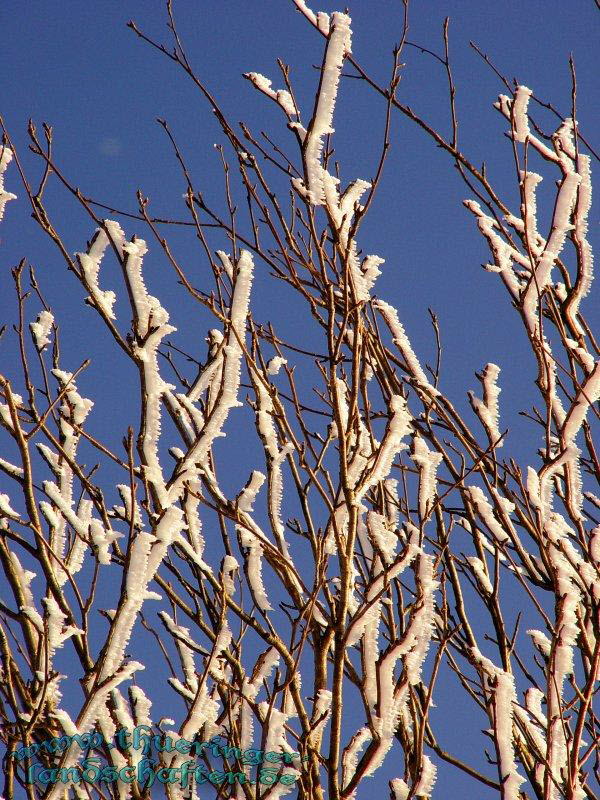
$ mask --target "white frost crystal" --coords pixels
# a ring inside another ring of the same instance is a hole
[[[30,323],[30,329],[32,333],[37,350],[42,351],[50,342],[50,332],[54,321],[54,317],[50,311],[44,310],[39,313],[39,314],[35,322]]]
[[[0,144],[0,222],[4,215],[5,207],[7,202],[13,199],[16,199],[16,195],[13,194],[4,190],[4,173],[8,165],[11,161],[13,157],[12,151],[7,147]]]

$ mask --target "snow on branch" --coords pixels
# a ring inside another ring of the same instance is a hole
[[[525,86],[521,85],[516,88],[514,99],[501,94],[494,106],[511,124],[512,134],[517,142],[523,143],[528,142],[546,159],[558,162],[555,152],[546,146],[539,138],[532,134],[529,126],[528,109],[530,99],[533,91]]]
[[[427,393],[433,396],[439,395],[438,390],[431,384],[422,368],[414,351],[407,335],[399,319],[397,310],[383,300],[378,299],[372,304],[376,309],[380,311],[392,335],[394,342],[398,348],[406,364],[409,374],[419,388],[426,389]]]
[[[475,662],[479,667],[483,676],[483,681],[490,704],[490,712],[493,722],[493,735],[498,756],[498,770],[502,788],[502,800],[520,800],[521,796],[519,787],[524,783],[524,779],[518,771],[516,761],[514,729],[514,710],[517,703],[515,680],[513,675],[497,667],[476,648],[472,648],[472,654]]]
[[[491,533],[495,541],[500,544],[508,541],[510,537],[505,527],[506,519],[503,519],[503,523],[499,522],[494,514],[494,509],[486,497],[483,491],[480,487],[473,486],[465,488],[465,492],[475,507],[478,514]]]
[[[568,231],[572,229],[571,216],[576,203],[577,191],[581,178],[576,172],[570,171],[564,176],[560,186],[556,201],[551,233],[542,252],[536,260],[535,273],[530,279],[526,288],[522,294],[521,300],[526,321],[530,330],[535,330],[538,324],[537,313],[539,298],[551,279],[551,273],[556,260],[560,256]]]
[[[419,780],[414,790],[414,797],[422,797],[428,800],[432,793],[436,781],[437,769],[431,760],[427,755],[423,755],[421,770]]]
[[[163,381],[159,371],[157,351],[163,338],[177,329],[168,323],[169,315],[158,299],[148,294],[142,271],[143,259],[148,250],[145,241],[134,236],[131,241],[126,241],[124,232],[116,221],[104,220],[104,229],[97,230],[86,254],[77,254],[94,302],[110,317],[112,316],[113,293],[102,293],[98,288],[98,272],[101,259],[110,241],[122,264],[133,314],[133,330],[134,334],[131,352],[139,366],[143,376],[141,389],[145,415],[141,446],[145,476],[161,501],[167,505],[165,483],[158,453],[158,445],[161,427],[161,404],[163,393],[171,387]]]
[[[574,443],[575,439],[585,420],[589,409],[600,399],[600,361],[598,361],[590,375],[585,380],[573,402],[571,407],[566,416],[563,425],[562,434],[567,445]]]
[[[588,232],[588,221],[592,196],[591,171],[591,157],[579,153],[577,161],[581,178],[574,213],[574,223],[573,238],[579,255],[577,279],[568,299],[567,312],[575,330],[579,335],[583,335],[583,330],[577,318],[580,305],[583,299],[589,294],[593,279],[593,252],[587,236]]]
[[[172,501],[178,496],[185,481],[190,479],[196,472],[196,464],[204,461],[208,452],[216,438],[223,435],[222,428],[232,408],[241,405],[237,398],[240,382],[241,366],[246,329],[246,318],[248,313],[254,266],[252,255],[248,250],[242,250],[236,268],[230,315],[230,323],[226,339],[226,343],[223,347],[224,359],[217,399],[206,420],[201,433],[178,466],[176,475],[169,488],[168,498]]]
[[[500,439],[498,398],[501,390],[497,385],[497,380],[501,369],[493,363],[488,363],[485,367],[482,374],[477,376],[483,387],[483,400],[476,397],[472,391],[468,392],[469,400],[473,409],[479,418],[486,431],[490,444],[496,447],[502,446],[504,442]]]
[[[391,644],[379,660],[377,666],[377,698],[376,711],[371,718],[371,724],[377,736],[377,740],[373,742],[369,764],[365,772],[365,776],[372,775],[380,766],[393,744],[402,711],[408,701],[409,686],[419,683],[421,676],[421,670],[430,644],[433,631],[433,619],[435,603],[434,594],[439,584],[434,578],[434,561],[432,556],[421,553],[418,558],[418,597],[406,631],[400,640]],[[396,665],[403,657],[406,679],[398,681],[394,674]],[[435,772],[430,778],[433,785]]]
[[[283,495],[283,482],[282,465],[288,455],[293,449],[291,444],[285,444],[280,450],[278,442],[277,432],[273,419],[275,409],[270,392],[271,388],[269,384],[265,385],[265,380],[264,376],[252,374],[252,380],[256,395],[256,419],[257,427],[267,457],[269,482],[268,493],[269,510],[273,529],[279,549],[285,557],[289,560],[289,551],[285,538],[285,530],[281,516],[281,507]]]
[[[378,482],[383,481],[388,477],[394,460],[398,453],[407,448],[407,444],[402,441],[410,433],[412,418],[405,399],[400,395],[394,395],[390,398],[389,405],[390,418],[382,441],[375,455],[373,467],[361,483],[356,494],[357,500],[362,499],[368,490]]]
[[[162,611],[158,613],[163,623],[173,638],[177,648],[183,671],[185,678],[185,684],[183,684],[176,678],[169,679],[169,682],[181,695],[189,700],[193,700],[198,690],[198,681],[194,656],[194,651],[188,644],[188,642],[193,642],[189,628],[177,624],[166,611]],[[195,650],[200,649],[195,644]]]
[[[249,585],[256,604],[263,613],[272,609],[266,591],[262,575],[263,546],[258,537],[248,528],[241,523],[237,528],[242,548],[247,548],[246,558]],[[254,500],[265,479],[265,475],[255,470],[248,483],[238,498],[237,505],[241,512],[248,513],[252,511]]]
[[[289,116],[296,116],[297,113],[292,96],[287,90],[274,90],[271,88],[272,82],[263,75],[255,72],[244,73],[244,77],[248,79],[256,88],[268,97],[275,101],[283,110]]]
[[[98,228],[95,233],[85,253],[76,253],[86,284],[90,292],[87,302],[94,305],[110,319],[115,319],[113,308],[116,298],[114,291],[104,291],[100,289],[98,281],[99,277],[100,264],[110,240],[106,231],[102,228]],[[124,238],[124,234],[118,223],[113,222],[111,227],[106,227],[115,238],[115,244],[120,250]],[[107,220],[105,224],[111,222]]]
[[[325,201],[326,192],[324,182],[324,170],[321,159],[325,136],[335,131],[332,127],[333,115],[340,77],[345,56],[351,52],[351,38],[350,19],[346,14],[335,12],[331,18],[331,30],[329,34],[319,90],[312,119],[308,128],[304,145],[306,176],[306,183],[294,178],[293,184],[313,205],[322,205]]]
[[[58,483],[45,482],[44,487],[47,494],[62,512],[58,515],[52,514],[51,518],[55,520],[55,524],[51,525],[50,546],[57,557],[62,561],[66,554],[66,524],[67,518],[81,536],[85,536],[87,532],[77,520],[77,516],[73,509],[74,498],[73,493],[73,472],[70,464],[75,461],[80,435],[78,429],[83,423],[94,404],[91,400],[81,397],[77,390],[72,374],[56,368],[51,372],[58,381],[64,399],[59,408],[59,424],[61,439],[61,446],[66,458],[61,458],[56,454],[50,455],[51,463],[55,463]],[[57,572],[57,580],[62,584],[66,582],[68,576],[55,560],[51,565]],[[39,505],[44,511],[44,505]]]
[[[41,352],[50,342],[50,333],[54,320],[54,318],[51,312],[47,310],[42,310],[38,315],[37,320],[29,324],[30,328],[37,350]]]
[[[415,436],[413,444],[413,452],[410,456],[419,469],[419,515],[421,520],[425,521],[431,513],[436,491],[436,473],[439,465],[443,458],[442,454],[429,450],[427,444],[423,438],[419,436]]]
[[[309,8],[304,0],[293,0],[297,8],[323,35],[328,36],[330,29],[330,18],[328,14],[324,12],[314,12]]]
[[[0,221],[2,220],[7,202],[13,199],[16,199],[16,195],[4,190],[4,173],[6,170],[13,157],[12,150],[3,145],[0,145]]]
[[[513,261],[526,269],[530,269],[530,264],[526,256],[522,254],[516,247],[503,239],[499,232],[498,222],[491,216],[487,215],[476,201],[465,199],[464,204],[477,218],[477,223],[480,231],[487,240],[494,259],[494,264],[484,264],[486,270],[499,273],[513,297],[518,300],[522,286],[521,278],[512,267]]]

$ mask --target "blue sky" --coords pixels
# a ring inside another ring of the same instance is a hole
[[[166,118],[183,149],[199,187],[219,204],[222,182],[218,155],[212,146],[221,136],[206,102],[186,78],[125,27],[130,18],[158,38],[167,39],[162,2],[60,3],[33,2],[26,13],[20,3],[6,2],[1,12],[8,79],[3,85],[2,114],[28,168],[36,160],[26,153],[26,120],[50,123],[54,129],[56,156],[66,175],[85,193],[124,209],[135,210],[135,191],[141,187],[156,214],[184,215],[181,177],[157,117]],[[399,308],[403,321],[424,357],[433,355],[431,331],[425,322],[427,306],[438,312],[447,355],[466,343],[470,356],[445,371],[444,378],[461,389],[487,360],[501,362],[501,354],[520,346],[518,328],[496,280],[478,268],[488,254],[462,201],[469,193],[452,168],[451,161],[408,121],[395,115],[392,131],[393,149],[385,179],[363,233],[365,249],[387,258],[377,292]],[[409,40],[441,52],[442,19],[449,15],[461,147],[476,165],[485,160],[491,177],[506,198],[516,201],[511,155],[502,118],[490,107],[503,87],[468,45],[476,41],[509,79],[515,77],[567,113],[570,109],[569,52],[575,53],[579,87],[579,116],[582,130],[593,132],[597,122],[598,75],[594,47],[599,15],[592,1],[574,3],[568,14],[561,2],[520,3],[434,2],[411,10]],[[313,92],[323,42],[286,0],[255,2],[179,2],[174,7],[193,66],[233,120],[248,120],[253,131],[266,126],[287,143],[277,109],[258,95],[240,75],[251,69],[277,79],[276,57],[281,57],[292,66],[292,80],[306,109]],[[336,118],[336,147],[345,180],[371,176],[376,168],[384,109],[382,101],[354,80],[343,85]],[[391,47],[400,34],[401,3],[377,0],[352,6],[355,56],[381,80],[388,74]],[[444,69],[431,58],[407,46],[399,98],[448,135],[450,129]],[[57,290],[73,285],[55,257],[50,265],[46,243],[30,229],[27,255]],[[23,201],[3,226],[4,258],[17,260],[23,255],[15,221],[28,213]],[[89,235],[89,221],[70,212],[64,234],[72,250],[80,249]],[[66,219],[70,200],[56,193],[57,209]],[[511,381],[509,362],[503,379]]]
[[[125,26],[130,18],[151,35],[167,41],[163,3],[156,1],[53,2],[5,0],[0,11],[4,75],[0,111],[30,175],[38,175],[39,165],[27,149],[27,119],[54,126],[55,157],[64,172],[87,196],[135,212],[137,188],[150,198],[153,214],[184,218],[184,183],[157,116],[167,120],[184,152],[198,188],[216,208],[222,208],[222,171],[214,143],[224,141],[207,102],[174,66],[143,43]],[[534,367],[521,326],[498,279],[479,268],[490,256],[461,200],[470,196],[448,157],[409,121],[396,114],[392,126],[392,152],[382,184],[362,233],[362,248],[386,258],[376,293],[394,305],[422,361],[434,362],[435,348],[427,308],[438,313],[443,342],[442,387],[459,408],[467,410],[466,391],[479,387],[474,375],[488,360],[501,365],[503,422],[514,432],[505,453],[524,459],[538,447],[517,411],[531,404]],[[491,106],[503,86],[468,45],[474,40],[509,79],[516,78],[567,115],[571,112],[569,54],[574,53],[578,79],[580,130],[597,143],[599,80],[596,55],[599,14],[593,0],[485,3],[479,0],[431,0],[411,8],[409,40],[441,53],[442,20],[448,15],[461,147],[476,165],[485,160],[492,180],[504,198],[517,208],[513,160],[505,122]],[[276,108],[254,90],[241,74],[251,69],[266,74],[278,86],[277,56],[291,65],[291,77],[306,119],[317,81],[323,41],[287,0],[176,0],[174,8],[191,62],[232,121],[246,120],[253,131],[273,130],[277,141],[293,147]],[[118,423],[134,383],[120,354],[101,345],[102,328],[88,308],[69,309],[84,296],[57,253],[29,220],[25,195],[12,166],[6,176],[6,188],[20,196],[7,209],[0,233],[0,307],[2,321],[15,319],[9,268],[25,256],[33,264],[47,300],[61,324],[64,368],[75,369],[91,351],[94,362],[79,382],[81,392],[103,406],[103,415],[90,416],[90,427],[118,448],[125,428]],[[384,111],[384,103],[360,82],[345,80],[335,116],[336,152],[344,181],[372,177],[377,166]],[[391,48],[401,33],[402,3],[389,0],[350,2],[356,59],[383,82],[388,74]],[[404,51],[399,99],[448,136],[450,130],[445,73],[435,60],[409,45]],[[160,294],[185,340],[202,359],[208,319],[181,293],[155,243],[150,241],[148,279],[152,292]],[[289,338],[312,342],[305,307],[290,304],[287,291],[258,270],[252,305],[257,320],[273,320]],[[83,250],[93,227],[65,193],[51,187],[47,199],[70,251]],[[200,286],[207,269],[204,256],[191,237],[175,236],[178,255]],[[463,708],[450,691],[451,713],[438,721],[448,737],[460,735]],[[456,771],[445,771],[439,796],[465,791],[468,785]],[[16,377],[6,340],[0,345],[3,370]],[[150,238],[137,223],[128,221],[124,230]],[[597,213],[592,214],[591,239],[597,243]],[[211,247],[228,249],[225,239],[213,236]],[[230,482],[239,486],[240,474],[233,466]],[[314,10],[337,10],[337,4],[323,3]],[[464,726],[483,727],[467,714]],[[232,460],[234,436],[243,423],[232,422]],[[551,118],[540,113],[540,119],[550,130]]]

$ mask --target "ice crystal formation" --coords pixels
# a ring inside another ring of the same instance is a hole
[[[395,766],[389,789],[392,800],[444,796],[440,773],[450,763],[506,800],[594,798],[590,743],[598,733],[591,702],[600,672],[600,530],[593,482],[600,479],[593,434],[600,391],[600,360],[591,330],[581,311],[594,281],[588,229],[591,203],[591,158],[582,152],[576,120],[565,118],[551,136],[542,137],[530,114],[531,89],[519,85],[495,104],[517,154],[520,207],[513,212],[496,197],[483,174],[443,143],[482,189],[466,205],[492,256],[485,269],[497,274],[518,314],[535,359],[540,408],[528,416],[543,434],[536,464],[499,460],[511,447],[497,364],[485,363],[462,417],[437,373],[422,361],[395,307],[374,292],[385,257],[362,252],[361,229],[377,180],[346,179],[331,157],[340,80],[354,58],[349,14],[313,12],[303,0],[293,0],[299,13],[325,43],[313,107],[301,108],[285,69],[285,89],[257,71],[245,75],[260,102],[276,103],[296,155],[279,164],[280,149],[272,157],[291,199],[289,214],[267,182],[253,135],[236,133],[202,84],[237,163],[254,230],[247,235],[228,194],[230,222],[216,215],[190,184],[185,202],[216,283],[209,291],[198,289],[160,234],[146,242],[135,233],[144,221],[158,233],[141,193],[139,218],[99,219],[81,250],[71,256],[40,196],[26,186],[35,219],[58,247],[89,305],[136,377],[138,422],[127,422],[118,453],[88,431],[102,404],[85,397],[80,373],[62,365],[59,314],[44,304],[36,313],[22,288],[23,266],[14,271],[20,306],[19,347],[22,382],[1,379],[0,418],[7,449],[0,461],[0,557],[8,589],[0,603],[2,739],[10,750],[97,731],[111,743],[119,730],[145,726],[176,742],[227,741],[227,768],[244,775],[244,750],[281,754],[270,785],[235,782],[214,791],[235,798],[298,796],[307,800],[363,800],[386,762]],[[486,719],[487,764],[475,768],[450,755],[438,741],[432,709],[443,704],[442,671]],[[196,331],[191,355],[177,347],[177,317],[151,292],[148,265],[159,251],[175,269],[179,283],[211,318],[202,354]],[[264,264],[294,292],[322,345],[315,352],[253,319],[253,290],[269,291]],[[166,682],[178,701],[166,718],[151,685],[157,665],[138,647],[144,630],[157,640],[170,670]],[[39,755],[47,769],[77,770],[82,749],[74,744]],[[114,746],[101,752],[115,770],[139,769],[143,751]],[[551,218],[539,219],[537,191],[547,169],[558,175]],[[500,603],[506,590],[531,600],[524,632]],[[171,800],[198,800],[212,786],[170,781],[163,790]],[[164,747],[157,755],[157,769],[180,775],[190,753]],[[14,147],[0,150],[0,220],[5,215]],[[6,772],[6,797],[22,786],[29,761],[11,755]],[[90,448],[121,476],[108,486],[82,460]],[[105,789],[113,798],[144,797],[143,789],[122,781]],[[390,106],[415,119],[414,112],[396,101],[397,81],[381,92]],[[63,675],[61,655],[69,647],[79,675]],[[216,228],[231,251],[210,249],[206,236]],[[67,790],[80,799],[99,788],[73,781]],[[55,782],[44,789],[46,800],[65,797],[65,785]],[[239,464],[222,457],[225,436],[234,441]],[[117,598],[110,609],[100,588],[109,576]],[[171,59],[190,72],[178,38]],[[32,130],[33,152],[50,160]],[[72,189],[89,214],[94,206]]]

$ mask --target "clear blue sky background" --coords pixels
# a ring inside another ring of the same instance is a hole
[[[5,0],[0,10],[3,75],[0,111],[31,176],[40,168],[27,149],[27,118],[54,126],[55,156],[67,176],[88,196],[135,212],[135,191],[141,187],[156,215],[185,218],[184,184],[157,116],[167,119],[188,160],[197,187],[216,208],[222,208],[222,172],[213,144],[224,140],[206,102],[185,77],[125,27],[130,18],[155,37],[168,40],[163,4],[157,0],[22,2]],[[498,279],[479,268],[490,256],[461,200],[470,196],[446,155],[408,121],[395,114],[392,129],[393,149],[384,181],[362,234],[361,247],[386,259],[376,293],[395,305],[419,355],[432,364],[436,353],[426,308],[438,313],[444,346],[442,386],[459,408],[467,409],[466,390],[479,387],[473,373],[490,360],[501,366],[503,425],[514,431],[503,454],[532,459],[537,444],[516,411],[531,405],[534,369],[519,322]],[[574,53],[579,85],[579,119],[582,132],[598,146],[598,38],[600,14],[592,0],[509,2],[434,0],[411,8],[409,40],[442,52],[442,20],[448,15],[462,150],[478,165],[484,160],[501,195],[518,210],[511,147],[504,134],[507,123],[490,107],[503,87],[468,45],[477,42],[509,79],[515,77],[564,113],[570,114],[569,53]],[[175,10],[191,62],[233,121],[246,120],[253,131],[274,130],[277,141],[293,147],[276,108],[255,92],[241,74],[251,69],[266,74],[279,87],[277,56],[291,65],[293,81],[307,120],[324,41],[286,0],[175,0]],[[126,423],[122,411],[134,386],[121,355],[99,343],[103,332],[90,309],[68,310],[83,294],[57,253],[30,222],[24,193],[13,166],[6,175],[6,188],[20,195],[7,209],[0,233],[0,301],[2,321],[15,321],[9,268],[25,256],[35,266],[42,289],[62,328],[63,368],[74,369],[91,352],[95,361],[79,382],[81,393],[94,398],[104,413],[90,416],[90,427],[118,448]],[[335,118],[337,154],[344,182],[373,176],[379,159],[384,103],[359,81],[344,81]],[[388,76],[391,48],[401,35],[402,3],[386,0],[352,1],[355,58],[382,81]],[[450,131],[445,73],[437,61],[406,46],[399,98],[448,136]],[[150,289],[161,297],[187,342],[201,359],[208,320],[181,294],[154,242],[146,264]],[[306,341],[306,308],[288,304],[285,290],[258,271],[253,300],[254,317],[263,323],[271,318],[288,338]],[[70,251],[83,250],[93,227],[64,193],[50,189],[50,206]],[[206,260],[191,238],[176,237],[177,254],[199,286],[208,275]],[[448,744],[463,731],[461,696],[448,691],[441,724]],[[455,771],[445,770],[436,796],[460,796],[469,784]],[[5,342],[0,345],[3,372],[15,377],[18,371],[7,355],[16,351]],[[124,230],[151,238],[138,224],[127,221]],[[213,237],[212,248],[228,249],[224,238]],[[593,212],[591,242],[597,241],[597,215]],[[486,726],[467,714],[463,725]],[[232,469],[232,487],[246,479]],[[332,11],[340,7],[328,2],[313,9]],[[464,733],[462,748],[466,755],[470,741]],[[549,129],[551,117],[539,115]],[[393,763],[385,776],[396,775]]]

